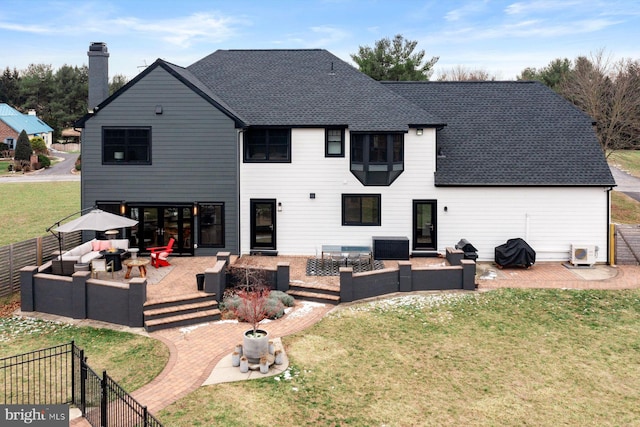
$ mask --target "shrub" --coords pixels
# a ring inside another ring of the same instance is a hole
[[[37,154],[48,154],[48,149],[45,142],[43,138],[39,136],[36,136],[30,140],[31,147],[33,151]]]
[[[38,163],[42,166],[40,167],[49,168],[51,165],[51,161],[47,155],[43,154],[38,154]]]
[[[30,162],[30,157],[32,153],[32,148],[28,137],[26,131],[22,130],[18,138],[16,147],[15,152],[14,159],[17,161],[25,161]]]
[[[273,319],[277,319],[283,316],[285,307],[283,303],[278,299],[269,297],[265,302],[265,311],[267,315],[266,318]]]
[[[270,299],[274,299],[279,301],[286,307],[292,307],[294,304],[294,299],[291,295],[287,294],[284,292],[275,290],[270,293],[269,297]]]

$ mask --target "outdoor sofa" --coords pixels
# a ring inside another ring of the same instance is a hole
[[[59,261],[60,257],[56,256],[52,262],[52,273],[60,275],[71,275],[74,271],[74,264],[90,264],[92,260],[103,256],[99,253],[112,247],[124,250],[123,256],[127,254],[129,249],[129,239],[118,239],[102,240],[92,239],[62,254],[62,267]],[[56,251],[55,255],[58,255]]]

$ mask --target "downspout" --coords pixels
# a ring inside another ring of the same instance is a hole
[[[237,237],[238,253],[239,257],[242,254],[241,249],[242,242],[241,237],[241,189],[240,170],[242,162],[242,147],[241,136],[245,133],[246,129],[242,129],[238,130],[237,135],[237,168],[236,173],[237,177],[236,180],[238,188],[237,193],[237,219],[236,223],[237,231]]]
[[[611,223],[611,192],[614,188],[610,186],[607,190],[607,244],[608,264],[615,267],[615,225]]]

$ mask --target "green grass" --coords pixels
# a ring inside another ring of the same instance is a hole
[[[420,296],[345,306],[303,333],[282,339],[292,364],[287,375],[203,387],[157,414],[164,425],[179,426],[233,425],[238,426],[294,426],[525,425],[546,426],[569,425],[637,425],[640,409],[637,403],[640,398],[640,293],[636,291],[501,290],[484,293]]]
[[[621,151],[616,151],[611,154],[608,159],[609,163],[615,165],[619,168],[628,172],[632,175],[636,177],[640,177],[640,150],[619,150]]]
[[[149,382],[161,372],[169,359],[169,351],[163,343],[147,337],[108,329],[85,327],[77,327],[66,324],[35,319],[10,317],[0,319],[0,357],[7,357],[71,342],[73,340],[80,348],[84,349],[89,364],[94,371],[99,373],[105,370],[127,391],[134,391]]]
[[[80,182],[10,183],[2,182],[0,186],[0,218],[2,218],[2,225],[0,229],[0,246],[48,234],[46,229],[62,218],[80,210]]]

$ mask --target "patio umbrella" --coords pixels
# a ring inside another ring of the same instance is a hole
[[[113,214],[99,209],[93,209],[88,213],[77,218],[54,229],[56,232],[68,232],[84,230],[107,231],[105,230],[135,226],[139,221]]]
[[[58,238],[61,268],[64,275],[62,259],[62,246],[60,233],[84,230],[104,231],[117,228],[130,227],[136,225],[138,221],[114,214],[95,208],[91,208],[89,212],[67,223],[60,225],[61,222],[72,216],[78,214],[76,213],[62,219],[46,230],[55,235],[53,231],[59,232],[56,236]],[[86,211],[86,209],[79,212]]]

